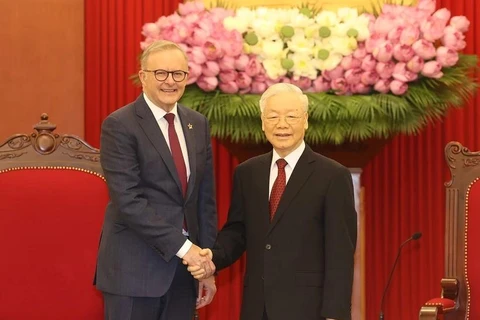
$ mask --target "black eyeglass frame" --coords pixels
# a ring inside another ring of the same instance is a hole
[[[162,69],[151,70],[143,69],[142,71],[146,72],[150,72],[154,74],[155,79],[160,82],[165,81],[167,80],[171,73],[172,77],[172,79],[176,82],[180,82],[184,81],[187,76],[189,73],[189,72],[182,70],[177,70],[169,71]],[[164,72],[166,73],[166,77],[163,79],[159,79],[157,74],[159,71]],[[182,73],[183,75],[183,77],[179,80],[175,79],[175,73]]]

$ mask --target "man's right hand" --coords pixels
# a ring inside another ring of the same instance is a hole
[[[213,264],[212,259],[213,255],[211,249],[202,249],[194,244],[193,244],[183,258],[183,263],[188,266],[188,270],[192,275],[196,279],[204,279],[209,277],[213,275],[216,269],[215,265]]]

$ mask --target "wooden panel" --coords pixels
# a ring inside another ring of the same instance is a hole
[[[305,3],[308,3],[324,9],[328,9],[333,10],[342,7],[350,7],[365,8],[370,9],[373,3],[377,3],[377,1],[367,0],[320,0],[316,1],[294,0],[229,0],[225,2],[236,7],[256,7],[260,6],[271,7],[291,7],[300,6]],[[390,0],[391,3],[402,3],[408,5],[416,2],[416,0]],[[213,0],[204,0],[205,5],[208,6],[218,3],[217,1]]]
[[[32,124],[38,122],[41,113],[46,112],[58,126],[59,131],[83,136],[84,130],[84,0],[0,0],[0,42],[2,46],[0,53],[0,69],[2,73],[0,80],[0,103],[2,114],[0,121],[0,143],[13,133],[32,132]]]

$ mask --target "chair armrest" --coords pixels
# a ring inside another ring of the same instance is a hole
[[[439,315],[447,313],[456,310],[456,301],[458,294],[458,279],[446,278],[441,280],[442,294],[440,298],[435,298],[428,301],[424,304],[420,310],[419,315],[419,320],[437,320]]]

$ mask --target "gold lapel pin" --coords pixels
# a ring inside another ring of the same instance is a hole
[[[190,128],[190,130],[193,129],[193,125],[190,123],[189,122],[187,126],[189,130]]]

